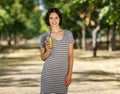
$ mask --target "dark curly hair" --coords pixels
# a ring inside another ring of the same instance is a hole
[[[49,20],[49,18],[50,14],[54,12],[57,13],[58,17],[59,15],[60,20],[59,25],[63,24],[62,23],[62,15],[60,11],[56,8],[50,8],[47,13],[46,15],[46,19],[44,20],[46,20],[46,24],[49,25],[50,25]]]

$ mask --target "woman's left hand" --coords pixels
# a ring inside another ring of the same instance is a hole
[[[72,77],[68,75],[67,75],[65,79],[65,86],[68,87],[69,87],[70,83],[71,85]]]

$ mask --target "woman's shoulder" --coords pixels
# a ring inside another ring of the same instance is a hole
[[[40,38],[41,40],[45,40],[48,35],[48,32],[46,32],[42,34],[41,33]]]
[[[46,37],[48,34],[48,32],[44,32],[46,33],[41,34],[41,37]]]
[[[66,36],[69,43],[74,43],[74,40],[72,32],[68,30],[65,30]]]
[[[45,36],[48,35],[48,32],[46,32],[41,35],[41,36]]]

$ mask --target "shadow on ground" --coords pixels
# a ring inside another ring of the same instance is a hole
[[[104,82],[115,81],[120,82],[120,73],[115,73],[107,72],[99,70],[92,70],[88,71],[78,72],[73,72],[74,75],[78,75],[78,77],[73,79],[74,82],[82,82],[86,81],[89,82],[87,81],[92,82]]]
[[[24,49],[39,49],[39,44],[34,44],[36,43],[32,44],[20,45],[6,46],[2,46],[0,50],[0,53],[9,53],[9,52],[11,49],[13,53],[15,50]]]
[[[101,51],[101,50],[97,52],[97,56],[95,57],[93,57],[93,52],[91,51],[87,51],[75,50],[75,54],[74,55],[75,59],[79,60],[77,61],[82,61],[80,60],[85,61],[101,61],[111,59],[119,59],[120,57],[120,51],[111,51],[113,52],[105,51]]]
[[[19,52],[17,58],[16,56],[11,57],[7,57],[7,55],[4,56],[6,57],[1,57],[0,60],[0,87],[13,87],[11,86],[18,87],[39,87],[40,85],[40,77],[41,73],[40,70],[42,64],[40,60],[39,55],[31,55],[30,56],[28,51],[28,55],[24,56],[25,52],[27,51],[24,48],[21,47],[16,50],[20,49],[24,49],[20,54],[23,54],[23,56],[20,56],[19,58]],[[3,51],[3,54],[7,54],[6,52],[9,52],[11,48],[8,51],[7,49],[5,53]],[[9,53],[9,54],[14,52],[15,50],[16,52],[15,48],[13,51]],[[27,47],[26,49],[28,49]],[[31,47],[30,49],[32,49]],[[34,47],[33,48],[34,50]],[[34,54],[34,51],[33,52]]]
[[[0,58],[0,87],[34,87],[38,87],[40,86],[40,82],[41,68],[42,64],[39,58],[38,54],[34,55],[25,57],[4,57]],[[73,83],[76,83],[76,87],[78,87],[78,83],[87,82],[88,86],[89,81],[91,83],[101,82],[105,83],[110,82],[120,82],[120,73],[113,73],[100,70],[85,70],[87,71],[73,72]],[[76,58],[81,61],[99,61],[111,59],[116,59],[120,58],[120,53],[115,53],[112,55],[104,55],[105,54],[107,53],[102,53],[104,54],[100,56],[94,57],[96,58],[90,57],[81,57],[84,55],[90,53],[85,53],[77,52],[79,53],[75,54],[75,58]],[[4,54],[13,53],[17,50],[18,50],[22,49],[23,51],[27,49],[39,49],[39,47],[34,45],[24,46],[25,45],[17,47],[11,47],[3,50],[2,53]],[[120,85],[116,85],[119,87],[120,87]],[[25,53],[24,51],[23,54]],[[36,52],[38,53],[40,52]],[[33,52],[34,54],[34,51]],[[29,55],[29,52],[28,53]],[[86,86],[85,87],[86,89]]]

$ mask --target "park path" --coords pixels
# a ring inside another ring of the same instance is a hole
[[[105,51],[98,52],[98,57],[94,58],[92,58],[92,54],[91,51],[84,52],[79,50],[75,50],[75,58],[73,72],[73,80],[71,85],[69,88],[69,93],[67,94],[120,94],[120,53],[119,51],[112,53]],[[40,59],[39,49],[34,48],[32,49],[28,49],[8,50],[10,51],[6,54],[7,53],[0,54],[0,94],[39,94],[40,90],[40,76],[43,63]]]

